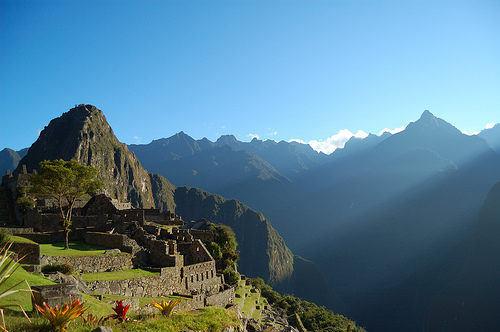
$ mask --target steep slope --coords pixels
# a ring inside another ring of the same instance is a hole
[[[405,130],[386,139],[372,149],[347,162],[332,163],[309,180],[316,181],[318,193],[309,198],[314,202],[309,205],[310,225],[315,231],[303,245],[301,250],[292,249],[306,257],[313,257],[338,292],[346,301],[349,315],[372,331],[386,331],[389,323],[393,330],[417,331],[425,327],[430,303],[439,290],[454,278],[464,262],[471,243],[471,236],[474,226],[472,221],[491,185],[500,179],[500,161],[497,154],[481,138],[464,135],[443,120],[436,118],[429,112],[424,112],[421,118]],[[322,216],[314,211],[323,211]]]
[[[187,220],[197,220],[201,218],[228,225],[234,229],[238,243],[238,249],[240,253],[239,271],[250,277],[261,277],[279,291],[285,293],[290,293],[316,303],[328,306],[333,309],[339,310],[343,308],[340,300],[315,264],[298,256],[294,256],[281,237],[268,220],[260,213],[254,211],[236,200],[228,200],[218,195],[213,195],[199,189],[187,187],[176,187],[162,176],[157,174],[150,174],[151,181],[155,195],[155,203],[158,208],[165,210],[173,211]]]
[[[134,206],[147,207],[154,206],[150,180],[148,174],[142,167],[134,154],[129,151],[126,145],[118,141],[101,110],[97,109],[95,106],[82,104],[65,113],[60,117],[52,120],[42,132],[36,142],[30,147],[28,152],[20,162],[16,172],[20,171],[21,165],[26,165],[29,172],[39,168],[39,162],[45,160],[63,159],[68,160],[74,159],[83,164],[95,166],[98,170],[98,176],[104,183],[108,195],[119,200],[131,202]]]
[[[448,285],[439,295],[434,302],[431,312],[429,323],[429,331],[500,331],[500,304],[498,300],[500,296],[500,181],[490,190],[480,211],[474,235],[473,246],[464,268],[457,279]]]
[[[130,149],[135,152],[141,162],[150,172],[159,174],[167,178],[175,185],[195,187],[229,198],[238,199],[253,208],[272,210],[273,206],[268,205],[278,193],[285,192],[291,187],[291,181],[282,175],[271,165],[251,152],[238,149],[226,144],[215,144],[206,139],[196,140],[181,132],[171,137],[154,141],[147,145],[130,145]]]
[[[482,130],[478,135],[480,137],[486,140],[495,151],[500,154],[500,123],[497,123],[494,127],[487,129]]]

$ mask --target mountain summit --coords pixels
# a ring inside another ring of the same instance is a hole
[[[83,164],[90,165],[98,169],[98,176],[104,183],[108,195],[121,201],[130,201],[134,206],[147,207],[154,207],[154,202],[149,175],[142,167],[134,154],[130,152],[125,144],[118,142],[102,111],[91,105],[85,105],[81,104],[51,121],[48,126],[44,128],[36,142],[31,146],[26,156],[22,158],[15,172],[19,172],[22,165],[26,165],[29,172],[39,168],[39,163],[44,160],[62,159],[67,160],[74,159]]]

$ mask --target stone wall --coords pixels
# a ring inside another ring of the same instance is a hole
[[[92,291],[99,293],[127,296],[148,297],[159,297],[169,295],[176,293],[181,293],[182,289],[180,289],[181,284],[178,283],[173,280],[167,279],[160,275],[155,276],[123,280],[115,280],[95,281],[87,283],[87,287]]]
[[[214,306],[222,308],[224,308],[231,305],[234,305],[235,301],[235,287],[231,287],[218,293],[207,297],[205,301],[205,306]]]
[[[10,251],[17,253],[19,258],[26,255],[20,264],[40,264],[40,248],[38,244],[32,243],[18,243],[14,242],[11,246]]]
[[[177,249],[177,245],[175,242],[171,241],[152,240],[149,245],[151,263],[155,266],[164,267],[170,267],[174,266],[180,269],[183,265],[184,258],[178,253]]]
[[[144,210],[142,209],[132,209],[128,210],[121,210],[120,213],[121,218],[122,222],[131,222],[136,221],[140,223],[141,225],[144,224],[145,219],[144,218]]]
[[[222,285],[223,281],[220,276],[216,274],[215,261],[206,262],[184,266],[182,275],[183,281],[187,290],[192,291],[199,292],[208,291],[213,293],[218,292],[219,287]]]
[[[41,233],[37,232],[27,233],[16,233],[13,235],[18,235],[24,237],[40,244],[49,244],[59,242],[64,242],[65,236],[63,230],[51,233]],[[84,240],[86,234],[89,229],[77,229],[69,232],[69,240],[71,241]],[[98,229],[93,229],[91,230],[95,231]]]
[[[194,239],[191,233],[187,230],[175,228],[173,229],[165,230],[168,232],[163,232],[163,229],[161,233],[162,238],[172,239],[172,240],[184,242],[190,242],[194,240]]]
[[[39,305],[42,305],[44,301],[51,306],[62,305],[69,302],[69,299],[78,299],[82,302],[82,295],[80,295],[78,289],[77,284],[71,283],[64,283],[60,284],[39,286],[31,286],[33,293],[33,302]]]
[[[191,229],[190,232],[192,235],[194,239],[198,239],[202,241],[204,243],[214,242],[215,240],[215,234],[213,231],[201,230]]]
[[[118,249],[124,252],[133,253],[135,252],[137,247],[137,243],[126,235],[122,234],[114,234],[95,232],[87,232],[85,235],[85,242],[89,244],[97,245],[109,248]]]
[[[59,223],[61,216],[59,213],[41,213],[36,209],[30,209],[24,217],[23,222],[25,227],[30,227],[37,231],[50,232],[63,230]],[[74,215],[72,218],[72,229],[91,228],[99,227],[103,229],[107,228],[107,216],[103,215],[85,216],[78,216]]]
[[[41,256],[40,261],[40,265],[55,264],[70,264],[76,272],[83,273],[89,273],[102,272],[117,271],[134,268],[133,259],[133,255],[122,253],[124,254],[112,255],[101,255],[78,257],[67,257],[45,256]]]

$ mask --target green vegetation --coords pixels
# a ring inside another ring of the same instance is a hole
[[[22,282],[26,280],[30,286],[39,285],[49,285],[55,283],[48,279],[38,274],[26,272],[23,268],[18,268],[5,283],[2,287],[2,290],[4,287],[9,288],[15,286],[14,289],[23,289],[28,290],[27,285]],[[2,298],[2,305],[14,305],[19,304],[27,311],[32,310],[31,295],[29,292],[24,291],[17,293],[13,294],[5,298]],[[15,307],[11,307],[12,311],[20,311],[20,309]],[[18,284],[18,286],[14,285]]]
[[[10,235],[4,231],[0,230],[0,244],[3,243],[10,241]]]
[[[211,242],[206,244],[207,250],[209,251],[220,267],[221,270],[225,270],[229,268],[233,270],[237,260],[239,259],[239,256],[236,249],[237,249],[238,244],[236,240],[235,234],[231,227],[224,225],[217,225],[211,224],[211,229],[215,234],[215,242]]]
[[[17,236],[11,235],[8,241],[16,243],[25,243],[34,244],[37,243],[29,239],[19,236]],[[1,240],[0,243],[2,242]]]
[[[67,327],[70,322],[75,319],[83,315],[84,312],[88,310],[88,307],[85,307],[86,303],[82,302],[78,299],[70,299],[69,303],[65,303],[61,306],[52,307],[44,302],[42,306],[35,304],[39,313],[49,321],[50,326],[52,330],[57,330],[61,332],[67,332]]]
[[[47,244],[40,244],[40,251],[41,255],[51,256],[68,257],[79,257],[95,255],[101,255],[109,248],[88,244],[83,241],[76,241],[74,242],[69,242],[68,245],[69,249],[64,249],[65,244],[61,242],[57,243]]]
[[[172,316],[165,318],[159,314],[153,315],[131,315],[131,322],[106,321],[100,324],[112,327],[114,332],[152,332],[156,331],[169,332],[176,332],[186,330],[214,332],[220,331],[229,325],[236,329],[240,322],[235,312],[224,309],[212,307],[209,307],[198,310],[193,313],[182,311]],[[7,324],[10,332],[49,332],[49,325],[43,317],[32,317],[33,325],[17,316],[7,316]],[[75,319],[71,324],[71,332],[91,332],[97,327],[89,323],[85,324],[83,319]],[[98,314],[91,314],[98,319],[102,317],[104,313]],[[88,302],[87,305],[92,310],[93,304]],[[110,304],[106,304],[107,308],[111,308]],[[84,314],[83,318],[87,318],[87,314]]]
[[[284,309],[289,317],[289,323],[297,327],[299,323],[295,316],[297,314],[304,326],[309,331],[350,331],[365,332],[364,328],[356,326],[356,323],[341,315],[336,314],[322,306],[317,306],[316,304],[305,301],[292,295],[281,295],[273,290],[270,286],[265,284],[261,278],[250,279],[253,286],[260,289],[262,296],[266,297],[268,301],[272,306]]]
[[[236,284],[240,279],[240,277],[238,273],[231,267],[227,267],[223,272],[224,278],[225,283],[232,285]]]
[[[140,269],[130,269],[126,270],[116,271],[111,272],[89,273],[84,273],[81,275],[83,280],[86,282],[98,281],[111,280],[122,280],[133,279],[141,277],[149,277],[159,275],[159,272],[153,272]]]
[[[65,233],[65,248],[68,249],[68,236],[72,222],[72,209],[77,199],[87,195],[92,195],[103,188],[103,183],[97,177],[97,169],[91,166],[83,165],[74,160],[66,161],[60,159],[58,160],[40,162],[40,172],[31,177],[28,192],[38,198],[48,198],[55,199],[62,218],[60,224]]]

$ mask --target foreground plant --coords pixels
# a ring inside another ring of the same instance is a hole
[[[86,317],[82,316],[81,317],[85,325],[90,326],[95,326],[99,325],[105,320],[104,317],[97,317],[97,316],[92,314],[88,314]]]
[[[69,303],[64,303],[62,307],[56,306],[57,307],[52,307],[45,302],[43,302],[43,306],[36,304],[35,305],[37,309],[43,316],[49,320],[52,329],[58,331],[63,332],[67,332],[67,327],[71,320],[75,319],[83,315],[84,312],[90,308],[84,308],[86,302],[82,302],[78,299],[72,300],[70,297]]]
[[[20,265],[11,258],[12,254],[8,251],[12,245],[12,242],[7,242],[0,251],[0,300],[5,297],[14,293],[21,292],[21,291],[32,292],[31,288],[26,280],[23,280],[8,288],[5,286],[7,281],[14,273],[20,266]],[[3,312],[3,309],[7,307],[19,307],[28,321],[31,323],[31,321],[24,310],[21,305],[17,304],[13,304],[9,305],[0,305],[0,315],[2,320],[2,324],[0,326],[0,330],[6,332],[7,330],[5,323]],[[28,289],[15,289],[20,285],[24,283],[27,285]],[[17,260],[20,262],[26,255]]]
[[[112,308],[115,312],[117,314],[112,314],[108,316],[105,320],[107,320],[111,318],[116,319],[117,319],[121,322],[130,320],[126,315],[127,312],[130,307],[130,305],[123,306],[123,301],[122,300],[116,302],[116,307]]]
[[[152,301],[152,305],[160,311],[162,315],[166,317],[170,316],[171,313],[175,306],[179,304],[184,299],[180,298],[176,298],[178,299],[173,299],[168,302],[165,301],[165,299],[162,299],[161,303],[158,303],[153,300]]]

